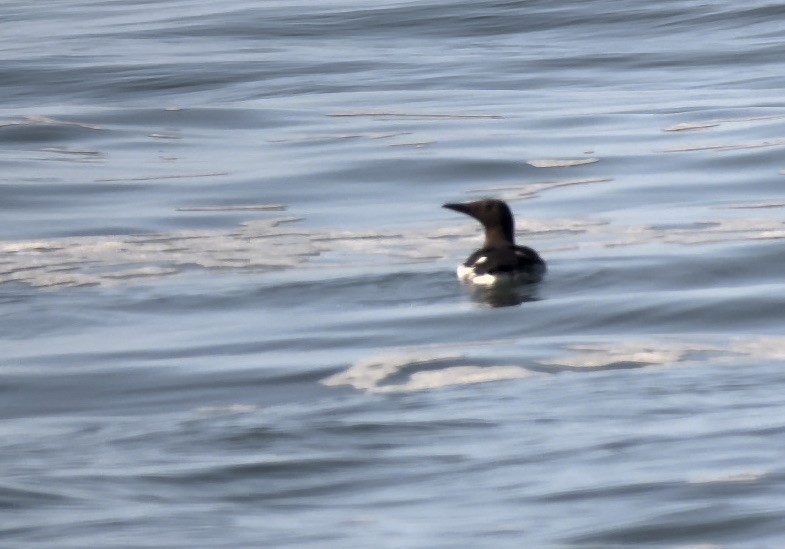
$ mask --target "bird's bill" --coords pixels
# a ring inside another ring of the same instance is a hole
[[[447,203],[442,205],[443,207],[449,209],[469,215],[472,215],[471,208],[470,204],[464,203]]]

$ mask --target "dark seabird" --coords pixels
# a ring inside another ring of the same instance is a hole
[[[458,266],[457,273],[460,280],[481,286],[491,286],[502,283],[526,283],[540,281],[546,270],[546,264],[536,251],[529,247],[514,245],[514,220],[509,207],[504,201],[496,199],[484,199],[472,202],[443,204],[443,207],[466,214],[476,219],[484,226],[485,238],[483,246],[468,257],[465,262]]]

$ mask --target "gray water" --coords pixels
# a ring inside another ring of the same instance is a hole
[[[11,548],[166,547],[614,548],[785,548],[785,269],[783,207],[785,128],[785,7],[774,2],[466,1],[82,1],[5,1],[0,9],[0,212],[0,545]],[[456,281],[454,267],[480,243],[479,226],[439,205],[483,196],[506,198],[516,214],[518,240],[537,249],[550,265],[545,281],[504,295],[470,292]]]

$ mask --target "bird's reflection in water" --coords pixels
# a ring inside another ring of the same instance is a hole
[[[516,306],[526,302],[537,301],[540,299],[538,292],[538,284],[532,284],[518,285],[510,284],[504,284],[487,287],[471,286],[467,285],[472,298],[476,302],[493,307],[503,307]]]

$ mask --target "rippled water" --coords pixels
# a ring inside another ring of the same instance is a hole
[[[673,547],[678,549],[785,546],[783,443],[785,339],[784,253],[785,44],[780,27],[785,8],[775,2],[541,2],[457,1],[139,2],[4,2],[0,85],[0,212],[0,434],[0,543],[4,547]],[[518,240],[537,249],[550,264],[545,282],[504,295],[468,292],[455,279],[454,266],[479,244],[478,226],[439,205],[481,196],[504,197],[516,212]]]

